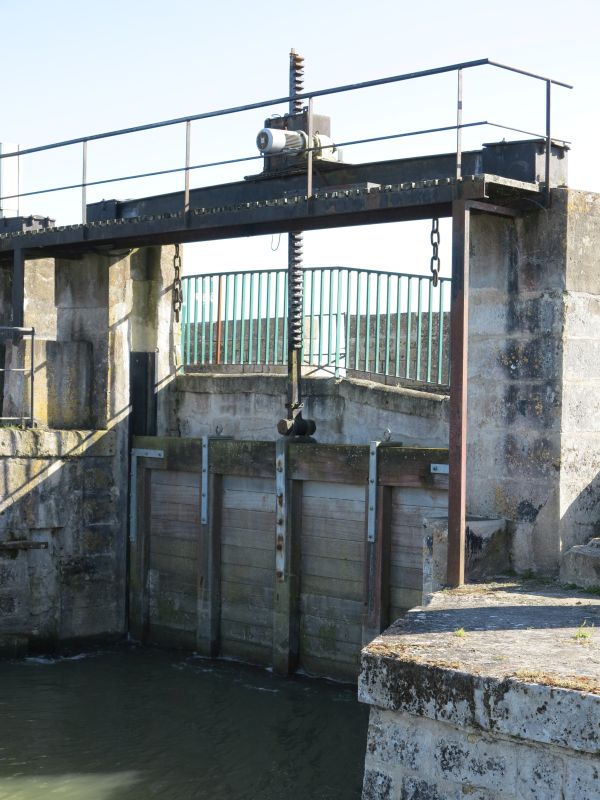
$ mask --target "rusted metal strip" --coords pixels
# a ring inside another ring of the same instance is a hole
[[[468,319],[469,253],[469,232],[470,212],[464,199],[458,198],[453,201],[452,232],[451,332],[451,380],[449,434],[449,498],[448,513],[449,521],[447,579],[449,585],[455,587],[464,584],[465,549],[467,397]]]

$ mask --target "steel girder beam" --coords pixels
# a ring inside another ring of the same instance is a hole
[[[188,212],[90,222],[85,225],[73,225],[26,233],[0,236],[0,256],[19,248],[26,250],[30,256],[74,254],[96,249],[101,250],[230,238],[302,230],[309,230],[450,216],[455,185],[452,179],[440,180],[436,179],[419,183],[409,182],[375,187],[351,188],[317,192],[310,200],[304,195],[296,195],[273,200],[197,209]],[[539,197],[538,186],[486,175],[465,177],[462,182],[463,198],[484,201],[501,192],[516,201],[526,196]]]

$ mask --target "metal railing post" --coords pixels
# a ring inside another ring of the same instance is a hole
[[[546,203],[547,208],[550,204],[550,176],[551,154],[552,141],[551,136],[551,82],[549,79],[546,83],[546,143],[545,166],[545,181]]]
[[[86,190],[87,186],[87,140],[82,141],[82,185],[81,189],[82,203],[82,224],[87,224],[87,194]]]
[[[462,139],[463,95],[463,76],[462,69],[457,69],[457,119],[456,138],[457,142],[456,149],[456,179],[458,183],[462,178]]]
[[[31,327],[31,341],[30,364],[30,426],[33,427],[34,423],[34,391],[35,369],[35,359],[34,355],[35,339],[35,328]]]
[[[187,214],[190,209],[190,163],[191,141],[191,120],[186,120],[186,139],[185,162],[185,173],[184,196],[184,213]]]

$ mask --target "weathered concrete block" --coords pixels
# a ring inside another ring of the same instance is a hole
[[[393,800],[398,796],[394,789],[392,778],[387,774],[371,769],[366,769],[364,777],[362,798],[365,800]]]
[[[95,254],[89,254],[80,259],[73,260],[63,259],[56,259],[56,275],[55,304],[57,308],[82,308],[86,309],[103,308],[107,306],[108,298],[109,260],[107,256],[99,256]]]
[[[546,584],[539,595],[519,586],[492,585],[482,588],[470,587],[436,595],[430,607],[413,609],[407,616],[364,649],[358,699],[371,705],[367,746],[363,798],[385,796],[396,798],[479,798],[483,800],[596,800],[598,793],[600,742],[600,657],[593,641],[595,621],[600,621],[600,599],[566,593]],[[585,619],[589,636],[577,636]]]
[[[340,381],[322,378],[311,378],[303,380],[304,415],[317,421],[316,439],[321,442],[363,444],[375,439],[382,439],[387,429],[393,441],[424,446],[446,446],[448,433],[448,396],[398,387],[391,387],[360,380],[350,379]],[[177,377],[177,416],[171,425],[186,436],[213,435],[217,424],[222,425],[224,434],[243,439],[277,439],[276,422],[284,414],[285,377],[281,375],[188,375]]]
[[[517,795],[520,800],[540,800],[540,798],[560,798],[565,779],[565,761],[556,751],[548,752],[539,748],[522,746],[514,748],[516,757],[517,775]]]
[[[595,538],[585,545],[577,545],[565,552],[562,558],[560,569],[560,580],[565,584],[572,584],[585,588],[600,588],[600,538]]]
[[[600,767],[597,757],[592,759],[569,759],[566,763],[566,776],[564,786],[564,795],[565,800],[596,800],[600,793]]]
[[[505,520],[497,519],[479,519],[468,516],[466,527],[465,566],[466,580],[472,581],[503,573],[510,568],[511,550],[511,536]],[[430,592],[436,592],[447,584],[448,518],[443,516],[428,521],[428,531],[431,541],[431,549],[425,556],[424,574],[430,577]]]

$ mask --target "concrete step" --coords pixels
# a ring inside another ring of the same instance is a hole
[[[593,538],[586,544],[573,546],[563,555],[560,568],[560,581],[565,584],[574,584],[585,589],[600,588],[600,538]]]

